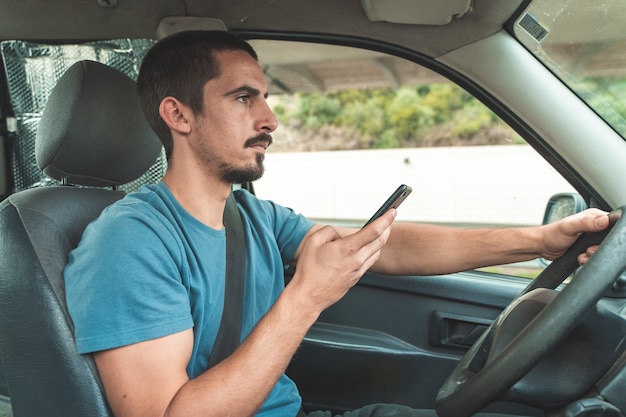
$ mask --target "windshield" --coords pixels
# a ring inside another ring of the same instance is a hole
[[[525,46],[623,137],[626,137],[626,31],[624,27],[626,12],[626,3],[622,0],[572,0],[568,1],[534,0],[514,25],[514,33]]]

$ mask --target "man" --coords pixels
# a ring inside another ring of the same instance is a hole
[[[301,406],[296,386],[283,373],[306,333],[322,311],[340,299],[368,269],[385,274],[419,275],[448,273],[489,265],[526,260],[541,256],[551,260],[563,254],[581,232],[602,230],[609,223],[606,214],[594,209],[549,226],[500,230],[463,230],[405,223],[392,224],[396,213],[393,209],[361,231],[318,225],[273,202],[261,201],[243,190],[235,193],[243,222],[247,248],[246,292],[241,345],[231,356],[210,369],[206,368],[222,315],[225,259],[224,207],[233,183],[257,180],[262,174],[265,149],[272,143],[271,133],[277,128],[277,120],[267,104],[267,87],[254,50],[242,40],[227,32],[185,32],[159,41],[144,59],[137,86],[147,118],[163,142],[168,159],[168,169],[161,183],[145,187],[108,208],[86,231],[78,248],[71,254],[65,277],[68,305],[75,324],[79,352],[93,352],[110,404],[117,417],[144,416],[296,416]],[[294,277],[283,290],[283,272],[285,264],[298,264]],[[373,406],[358,415],[376,415]]]

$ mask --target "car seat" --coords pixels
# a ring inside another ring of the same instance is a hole
[[[122,197],[123,193],[114,190],[117,186],[135,180],[154,164],[161,152],[161,143],[148,125],[140,109],[134,81],[115,69],[93,61],[81,61],[70,67],[55,86],[46,104],[38,129],[35,150],[37,163],[46,175],[61,181],[61,185],[29,189],[13,194],[0,203],[0,352],[14,416],[85,417],[112,416],[91,355],[79,355],[75,347],[72,322],[67,311],[64,292],[63,273],[69,252],[77,245],[84,229],[104,208]]]

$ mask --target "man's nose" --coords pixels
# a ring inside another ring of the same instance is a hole
[[[278,126],[278,121],[275,115],[267,102],[264,102],[263,108],[261,111],[260,117],[258,118],[258,122],[257,131],[264,131],[270,133],[276,130]]]

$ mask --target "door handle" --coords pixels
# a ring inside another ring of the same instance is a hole
[[[433,312],[430,319],[429,334],[429,338],[430,344],[434,346],[458,348],[466,350],[471,347],[487,328],[491,324],[492,320],[483,318],[460,315],[441,312]]]

